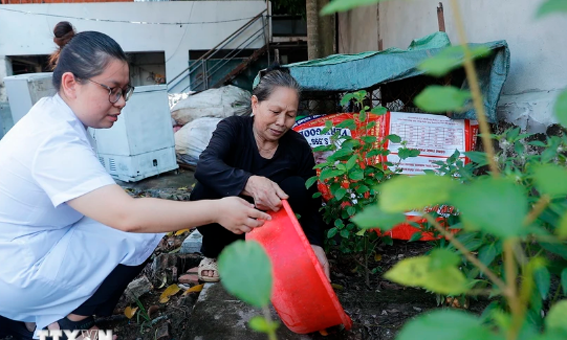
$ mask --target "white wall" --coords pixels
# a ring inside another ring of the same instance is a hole
[[[380,35],[378,24],[378,4],[362,7],[347,12],[339,13],[339,28],[338,47],[339,53],[357,53],[372,50],[378,50]]]
[[[10,61],[5,57],[1,55],[0,56],[0,102],[7,102],[8,100],[5,91],[3,82],[1,81],[5,76],[13,74],[12,73],[12,67]]]
[[[499,107],[499,112],[507,121],[528,129],[529,132],[545,132],[546,127],[554,122],[552,110],[555,97],[560,90],[567,87],[567,16],[555,15],[539,20],[534,19],[535,13],[542,0],[460,0],[469,42],[486,42],[498,40],[507,40],[511,53],[511,68],[503,93]],[[411,1],[388,1],[380,4],[380,32],[385,48],[392,47],[407,48],[412,39],[421,37],[438,30],[436,8],[439,0],[415,0]],[[446,29],[454,45],[458,43],[451,7],[449,1],[444,1]]]
[[[71,22],[77,31],[96,30],[107,34],[116,40],[126,52],[135,52],[164,51],[166,60],[166,75],[169,80],[188,67],[189,50],[209,50],[215,46],[248,21],[266,8],[266,3],[261,0],[254,1],[194,1],[74,3],[4,5],[0,5],[0,64],[2,63],[2,56],[19,55],[50,54],[55,50],[52,31],[57,22],[65,20]],[[175,23],[226,21],[240,19],[244,20],[220,23],[160,25],[81,20],[76,17],[91,19],[103,19],[117,21]],[[59,17],[16,13],[5,9],[37,13],[53,14]],[[251,34],[262,26],[258,21],[256,26],[247,31]],[[260,40],[251,48],[260,48],[263,44]],[[188,79],[184,82],[183,87],[188,86]],[[4,71],[0,65],[0,77]],[[232,46],[238,45],[242,41],[237,41]]]

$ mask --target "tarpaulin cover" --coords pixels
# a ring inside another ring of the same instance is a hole
[[[426,59],[436,55],[446,47],[451,46],[448,36],[443,32],[437,32],[427,36],[413,41],[407,50],[392,48],[382,51],[374,51],[348,55],[344,54],[337,54],[324,58],[286,65],[290,70],[291,75],[296,79],[305,91],[326,91],[347,92],[371,88],[381,84],[385,84],[421,75],[425,72],[418,69],[418,65]],[[468,44],[472,48],[485,45],[492,52],[489,56],[475,60],[486,113],[490,122],[496,122],[496,109],[504,83],[508,74],[510,62],[510,53],[506,41],[497,41],[481,44]],[[467,111],[453,114],[453,118],[460,119],[477,119],[472,108]],[[466,90],[469,86],[464,82],[461,87]],[[258,82],[259,76],[255,80],[255,86]]]

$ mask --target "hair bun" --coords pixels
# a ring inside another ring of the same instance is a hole
[[[54,35],[53,41],[58,45],[60,49],[64,47],[75,35],[75,31],[73,27],[68,21],[63,21],[58,23],[55,27],[53,31]]]

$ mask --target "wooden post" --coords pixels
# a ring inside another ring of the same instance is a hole
[[[444,32],[446,32],[445,26],[444,13],[443,6],[442,2],[439,2],[439,6],[437,8],[437,13],[438,21],[439,31]]]

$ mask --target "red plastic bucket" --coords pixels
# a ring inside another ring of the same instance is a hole
[[[282,209],[275,213],[271,213],[272,220],[267,222],[261,227],[255,229],[246,235],[246,240],[256,240],[263,246],[272,262],[274,279],[273,290],[271,300],[283,323],[292,331],[299,334],[305,334],[323,330],[330,327],[343,324],[348,331],[353,326],[350,318],[344,311],[338,299],[289,204],[284,200]]]

